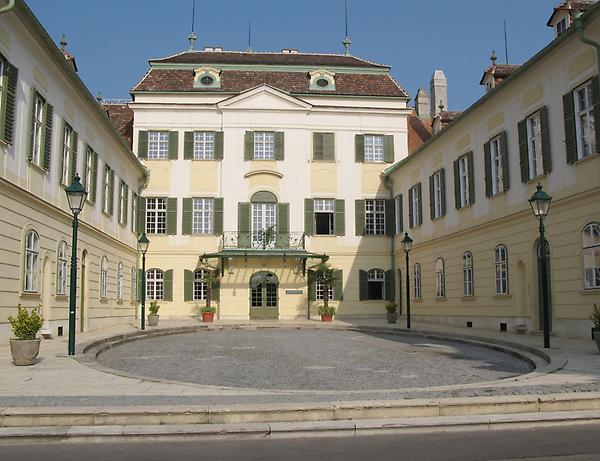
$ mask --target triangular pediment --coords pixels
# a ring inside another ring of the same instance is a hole
[[[222,109],[243,109],[266,110],[304,110],[312,108],[311,104],[268,85],[261,85],[259,86],[227,99],[218,103],[218,107]]]

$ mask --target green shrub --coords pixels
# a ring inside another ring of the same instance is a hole
[[[20,340],[35,340],[37,335],[43,324],[43,318],[41,317],[39,308],[33,308],[29,314],[27,308],[23,307],[19,303],[16,317],[10,316],[8,317],[8,321],[10,322],[15,339]]]
[[[160,305],[155,301],[151,301],[149,307],[149,314],[152,315],[157,315]]]
[[[216,311],[216,308],[212,306],[202,306],[200,310],[201,313],[213,313],[213,315]]]
[[[594,304],[590,318],[593,322],[594,328],[600,330],[600,307],[596,304]]]
[[[319,315],[328,316],[334,316],[336,312],[336,311],[335,307],[329,305],[327,306],[323,305],[319,305],[318,307],[318,311]]]
[[[390,313],[396,313],[397,309],[397,304],[393,302],[388,302],[385,307],[387,312]]]

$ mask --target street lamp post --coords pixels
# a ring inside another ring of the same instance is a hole
[[[406,270],[406,293],[407,317],[406,321],[407,329],[411,329],[411,322],[410,299],[410,286],[409,263],[409,253],[412,247],[413,240],[409,237],[408,232],[405,232],[404,238],[401,240],[405,252]]]
[[[77,244],[78,222],[78,217],[85,203],[87,193],[81,184],[79,175],[76,174],[71,185],[65,188],[66,193],[69,206],[73,214],[72,229],[72,248],[70,278],[69,320],[68,355],[75,355],[75,331],[76,293],[77,271]]]
[[[535,216],[539,221],[540,247],[540,260],[541,282],[542,299],[543,321],[544,348],[550,348],[550,318],[548,295],[548,285],[546,269],[546,241],[544,233],[545,230],[543,220],[548,214],[552,197],[542,190],[542,185],[538,183],[536,191],[529,200],[530,205]]]
[[[145,299],[146,295],[145,266],[145,261],[146,253],[148,249],[150,241],[144,232],[138,239],[138,244],[140,251],[142,254],[142,266],[141,289],[141,330],[145,330]]]

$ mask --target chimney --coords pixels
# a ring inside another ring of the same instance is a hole
[[[425,89],[419,87],[415,100],[415,108],[418,118],[422,120],[430,118],[430,99]]]
[[[447,78],[442,70],[435,70],[430,82],[430,88],[431,98],[430,102],[431,114],[431,118],[434,118],[440,111],[440,105],[448,109],[447,82]]]

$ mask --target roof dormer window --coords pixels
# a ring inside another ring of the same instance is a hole
[[[220,70],[215,68],[209,67],[202,67],[194,69],[194,79],[193,86],[196,88],[221,88]]]
[[[335,91],[335,73],[325,70],[316,70],[309,73],[310,80],[309,87],[310,90],[327,91]]]

